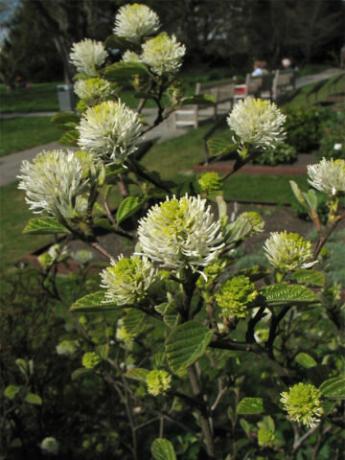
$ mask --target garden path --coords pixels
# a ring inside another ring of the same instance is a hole
[[[11,183],[16,180],[17,175],[19,174],[20,166],[23,160],[32,160],[37,154],[43,150],[50,150],[64,147],[57,142],[52,142],[47,144],[38,146],[15,153],[1,157],[0,158],[0,187]],[[158,139],[158,143],[168,139],[179,136],[187,131],[187,129],[176,129],[175,124],[170,117],[158,126],[154,128],[145,135],[145,140]],[[145,121],[150,124],[153,123],[155,113],[151,108],[144,112],[145,117]]]

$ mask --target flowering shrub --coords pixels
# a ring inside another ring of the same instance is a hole
[[[70,308],[77,324],[57,349],[61,356],[78,354],[81,366],[73,376],[82,379],[93,374],[109,387],[109,393],[117,396],[119,403],[114,412],[121,414],[132,437],[117,446],[122,458],[209,458],[214,459],[269,455],[273,458],[286,458],[318,451],[326,434],[332,437],[330,448],[335,452],[344,386],[339,355],[341,324],[339,294],[326,278],[322,268],[326,257],[324,247],[337,225],[344,220],[345,164],[343,160],[321,162],[308,168],[310,191],[301,191],[295,182],[291,184],[294,194],[314,223],[318,235],[313,242],[296,233],[283,231],[270,233],[263,246],[268,264],[237,271],[236,266],[241,246],[264,229],[264,222],[257,213],[249,212],[229,217],[222,190],[224,180],[255,156],[275,147],[285,139],[285,117],[274,103],[249,98],[235,106],[227,118],[234,135],[235,169],[225,177],[207,173],[197,181],[201,194],[178,194],[178,186],[164,183],[158,175],[144,169],[135,156],[142,136],[166,118],[174,109],[187,100],[175,81],[186,50],[175,37],[159,31],[158,16],[145,5],[133,4],[121,7],[115,19],[114,35],[106,41],[122,47],[123,59],[113,64],[106,63],[106,50],[100,44],[87,40],[73,46],[71,57],[81,75],[77,75],[76,88],[84,103],[73,126],[80,152],[44,152],[30,163],[24,163],[20,177],[20,188],[25,191],[28,204],[41,217],[30,219],[26,233],[55,233],[82,240],[109,260],[101,273],[99,289],[77,300]],[[99,241],[99,226],[136,243],[132,255],[116,259]],[[119,93],[124,81],[131,84],[141,100],[135,112],[121,102]],[[157,114],[152,124],[144,127],[139,114],[149,98],[156,104]],[[327,196],[327,219],[322,223],[317,211],[320,191]],[[118,185],[122,198],[115,213],[107,200]],[[130,231],[122,224],[130,219],[137,222],[136,231]],[[316,324],[321,318],[325,328],[321,333]],[[170,96],[171,106],[165,106],[165,96]],[[92,83],[85,83],[85,75],[93,77]],[[106,81],[110,81],[117,91],[111,91]],[[316,351],[315,344],[322,340],[322,347]],[[64,440],[57,440],[60,450]]]

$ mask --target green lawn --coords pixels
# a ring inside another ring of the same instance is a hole
[[[0,112],[24,112],[47,111],[56,111],[60,108],[58,106],[57,89],[56,89],[58,82],[50,82],[48,83],[36,83],[27,88],[19,89],[8,91],[3,83],[0,86],[0,93],[1,107]]]
[[[6,155],[39,145],[58,140],[63,132],[60,128],[55,125],[50,121],[50,117],[15,117],[17,118],[3,119],[0,120],[0,131],[1,135],[0,152],[0,157]]]
[[[32,215],[27,206],[24,199],[24,193],[16,188],[18,184],[14,183],[0,188],[0,218],[1,222],[0,229],[0,269],[8,264],[17,260],[24,255],[32,250],[41,246],[52,239],[49,237],[43,236],[23,235],[22,231],[27,221]]]

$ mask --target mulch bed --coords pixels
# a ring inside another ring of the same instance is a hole
[[[252,175],[305,175],[307,171],[307,165],[318,162],[315,154],[299,154],[296,162],[292,164],[284,164],[275,166],[271,166],[250,164],[243,166],[240,170],[240,172]],[[234,161],[221,161],[205,165],[203,164],[194,165],[193,170],[198,173],[202,173],[212,171],[227,174],[232,171],[235,163]]]

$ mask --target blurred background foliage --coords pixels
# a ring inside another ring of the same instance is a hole
[[[337,65],[339,61],[339,51],[344,42],[345,4],[342,0],[201,0],[143,0],[159,14],[164,29],[175,34],[186,44],[188,52],[186,64],[194,69],[210,67],[217,73],[217,68],[225,66],[232,74],[250,69],[254,58],[266,59],[272,68],[277,67],[282,57],[291,56],[298,64],[323,63]],[[0,18],[3,27],[0,66],[0,78],[9,85],[18,74],[32,81],[56,81],[63,78],[67,81],[71,79],[72,71],[68,58],[68,51],[72,43],[86,37],[103,40],[112,32],[115,11],[122,5],[130,2],[123,0],[21,0],[17,1],[3,0],[0,12]]]

